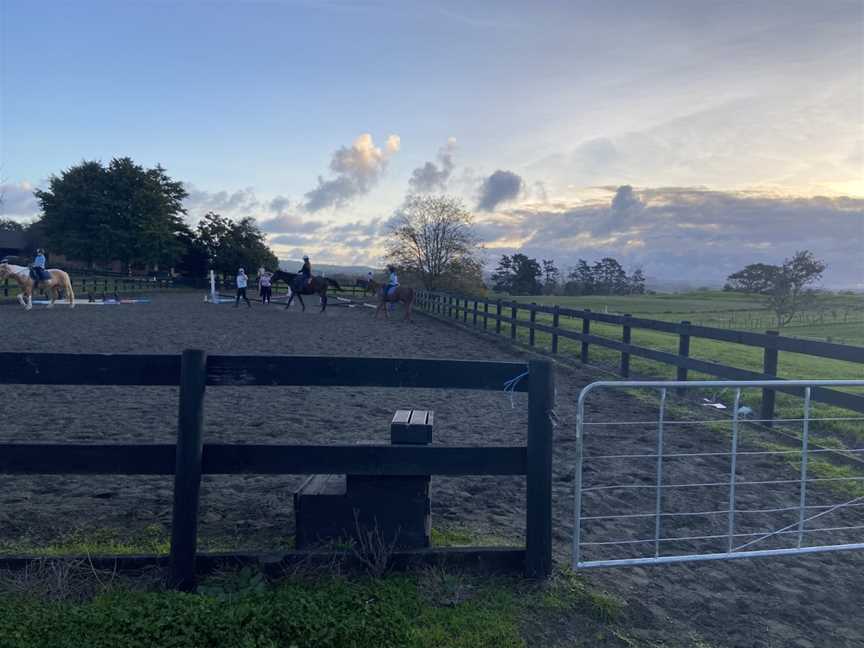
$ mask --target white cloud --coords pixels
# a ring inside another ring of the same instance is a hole
[[[21,221],[34,219],[41,211],[40,205],[33,194],[35,187],[27,181],[23,181],[16,183],[0,183],[0,217]]]
[[[391,135],[387,138],[384,151],[375,145],[371,134],[366,133],[359,136],[350,147],[343,146],[334,152],[329,166],[335,177],[326,180],[319,175],[318,186],[305,194],[306,202],[303,209],[313,212],[328,207],[343,207],[356,197],[366,194],[378,183],[386,168],[389,157],[400,150],[401,141],[398,135]]]

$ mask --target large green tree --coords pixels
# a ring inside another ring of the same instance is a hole
[[[518,295],[536,295],[542,293],[542,286],[540,279],[543,275],[543,269],[538,261],[521,253],[517,253],[510,256],[503,254],[496,270],[492,276],[494,286],[497,291]]]
[[[265,237],[254,219],[250,217],[235,221],[210,211],[200,221],[197,228],[197,236],[187,249],[187,257],[193,263],[200,265],[201,254],[207,260],[208,266],[223,276],[233,276],[239,267],[244,267],[250,275],[262,266],[272,270],[278,267],[278,259],[267,246]]]
[[[817,258],[808,250],[797,251],[791,258],[785,259],[781,266],[766,264],[750,264],[742,270],[729,276],[726,288],[739,291],[762,295],[766,306],[774,312],[778,328],[787,325],[797,313],[809,307],[815,299],[815,293],[810,286],[819,280],[826,267],[825,263]]]
[[[181,236],[189,232],[183,219],[185,212],[182,203],[187,194],[181,182],[172,180],[161,165],[148,170],[127,157],[113,159],[106,167],[99,161],[84,161],[50,178],[48,189],[34,192],[42,207],[41,222],[52,250],[92,263],[121,260],[130,268],[134,263],[156,267],[173,263],[183,251]]]

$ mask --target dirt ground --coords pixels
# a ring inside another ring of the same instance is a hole
[[[325,315],[256,304],[252,309],[205,304],[200,295],[154,295],[153,304],[49,309],[38,306],[28,313],[16,306],[0,306],[0,351],[142,353],[178,353],[186,348],[203,348],[212,353],[430,357],[465,359],[525,359],[525,353],[489,336],[478,335],[418,314],[411,325],[396,319],[375,322],[370,308],[331,308]],[[674,646],[700,645],[746,647],[864,646],[863,552],[825,554],[585,571],[587,580],[625,600],[627,624],[641,641]],[[503,392],[435,390],[268,388],[207,388],[204,440],[226,442],[329,443],[388,439],[389,421],[395,408],[418,408],[435,410],[435,444],[510,445],[525,443],[527,397],[517,394],[512,402]],[[0,482],[0,543],[8,547],[45,545],[81,530],[109,531],[130,539],[170,524],[172,479],[137,477],[1,477]],[[68,387],[64,388],[1,386],[1,441],[103,441],[172,442],[176,434],[177,388]],[[292,494],[301,477],[206,477],[202,488],[201,535],[205,549],[276,549],[293,533]],[[631,422],[656,420],[656,405],[603,391],[590,398],[587,420],[615,424],[591,426],[585,449],[585,487],[655,484],[655,459],[597,459],[596,455],[647,454],[656,446],[656,424],[626,425]],[[434,478],[433,483],[433,527],[468,531],[488,539],[519,543],[524,533],[524,478]],[[559,368],[554,469],[555,556],[565,565],[569,559],[573,528],[576,399],[582,386],[607,377],[584,369]],[[666,460],[663,471],[664,484],[713,483],[729,479],[728,436],[703,425],[668,425],[664,452],[719,454]],[[595,517],[653,512],[657,494],[653,488],[597,489],[585,494],[582,514]],[[665,513],[715,511],[728,508],[728,487],[665,489],[662,505]],[[588,520],[581,535],[585,543],[653,538],[653,517]],[[796,484],[742,484],[737,490],[736,509],[788,508],[798,503]],[[793,481],[796,470],[777,456],[742,456],[736,473],[740,481]],[[726,534],[726,515],[663,517],[663,538]],[[758,533],[794,524],[798,513],[740,514],[735,527],[739,533]],[[652,554],[653,546],[637,544],[585,546],[585,559]],[[864,524],[863,507],[814,520],[812,527],[846,527]],[[853,498],[814,484],[807,503],[820,506]],[[756,544],[759,549],[787,546],[798,538],[785,533]],[[862,542],[861,529],[832,532],[831,542]],[[689,542],[701,552],[724,550],[725,538]],[[665,552],[687,548],[680,541],[663,545]]]

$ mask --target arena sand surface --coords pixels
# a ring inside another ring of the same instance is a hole
[[[501,341],[417,314],[413,323],[374,320],[370,308],[331,308],[325,315],[256,304],[252,309],[204,304],[199,294],[153,295],[153,304],[23,310],[13,305],[0,307],[0,351],[134,353],[178,353],[188,347],[223,354],[292,354],[522,360],[528,356]],[[645,645],[690,646],[701,636],[712,646],[760,647],[863,646],[864,554],[859,552],[586,571],[588,581],[624,599],[627,623]],[[512,402],[503,392],[337,388],[223,388],[207,388],[204,440],[221,442],[334,443],[364,440],[388,442],[390,417],[396,408],[432,409],[436,412],[435,444],[510,445],[525,443],[527,396],[518,393]],[[119,539],[167,534],[171,515],[171,477],[1,477],[0,482],[0,543],[6,547],[44,546],[75,534],[106,533]],[[1,386],[0,441],[173,442],[176,432],[177,388]],[[205,477],[202,491],[200,536],[203,548],[273,550],[284,546],[293,533],[292,494],[302,477]],[[508,477],[434,478],[433,483],[433,527],[471,533],[496,542],[519,544],[524,534],[524,479]],[[556,559],[567,564],[572,533],[576,398],[584,384],[607,377],[589,370],[559,367],[554,462],[554,534]],[[605,425],[592,429],[585,454],[650,453],[656,438],[655,426]],[[585,485],[654,483],[654,461],[588,461]],[[598,491],[585,499],[585,514],[594,516],[653,511],[654,490]],[[628,397],[600,393],[591,398],[587,414],[598,422],[656,420],[656,407]],[[697,425],[670,426],[666,452],[722,452],[728,449],[728,436]],[[665,483],[711,482],[728,473],[728,457],[718,456],[666,463]],[[585,527],[585,541],[653,537],[653,519],[598,520]],[[699,511],[725,508],[726,489],[683,489],[669,492],[664,511]],[[789,506],[797,502],[797,486],[739,487],[738,507],[751,509]],[[726,517],[664,519],[664,537],[725,534]],[[739,466],[739,480],[795,479],[794,468],[774,458],[756,456]],[[783,513],[749,521],[741,515],[739,530],[757,532],[783,527],[796,518]],[[820,522],[824,527],[862,524],[861,508]],[[835,502],[845,497],[813,488],[810,503]],[[610,547],[593,547],[591,558],[613,556]],[[791,541],[783,536],[759,544],[766,549]],[[724,540],[700,545],[700,551],[721,550]],[[834,541],[861,541],[860,529]]]

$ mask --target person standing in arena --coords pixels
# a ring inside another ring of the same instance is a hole
[[[271,302],[272,286],[271,274],[266,269],[262,268],[259,272],[259,288],[262,304],[268,304]]]
[[[238,274],[236,278],[237,292],[235,303],[235,308],[239,307],[241,297],[246,303],[247,307],[251,308],[251,304],[246,295],[246,291],[248,283],[248,278],[243,267],[238,269]]]

